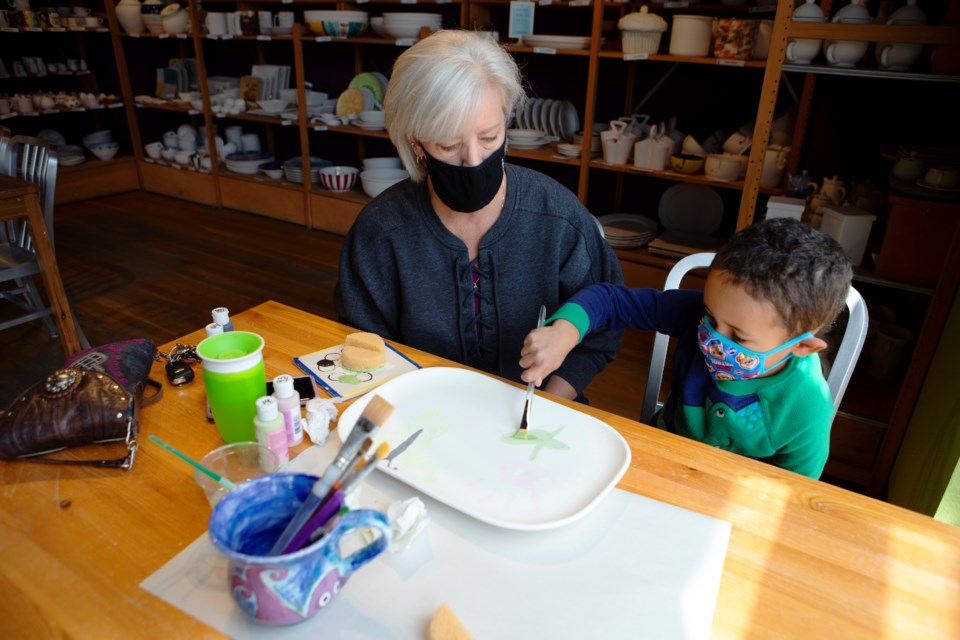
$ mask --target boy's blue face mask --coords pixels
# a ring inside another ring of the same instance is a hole
[[[811,333],[807,332],[768,351],[760,353],[746,348],[718,333],[704,315],[698,328],[698,340],[700,349],[704,357],[709,371],[714,380],[746,380],[758,377],[787,361],[794,354],[789,354],[783,359],[769,367],[765,365],[766,358],[807,338],[813,337]]]

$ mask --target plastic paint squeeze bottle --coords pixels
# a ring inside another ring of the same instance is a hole
[[[277,400],[279,411],[283,418],[285,425],[288,446],[297,446],[303,441],[303,429],[301,415],[300,395],[294,387],[294,381],[291,375],[282,374],[273,379],[274,389],[274,396]]]
[[[213,322],[222,325],[223,329],[223,332],[229,332],[234,330],[234,326],[232,320],[230,319],[228,307],[218,307],[213,309],[211,313]]]
[[[225,331],[220,323],[212,322],[205,326],[205,330],[206,336],[209,337],[223,333]],[[206,414],[207,421],[215,421],[210,408],[209,400],[205,394]]]
[[[285,464],[289,459],[286,431],[283,417],[279,413],[277,400],[271,396],[263,396],[256,401],[257,414],[254,418],[254,423],[257,442],[274,452],[277,456],[279,465]],[[273,472],[277,470],[271,467],[261,454],[260,461],[261,467],[267,472]]]

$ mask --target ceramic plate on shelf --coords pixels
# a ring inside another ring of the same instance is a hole
[[[568,101],[564,101],[559,112],[559,118],[560,136],[567,141],[573,141],[574,134],[580,129],[580,123],[578,114],[574,105]]]
[[[925,189],[943,193],[960,193],[960,187],[944,187],[936,186],[926,183],[923,178],[916,180],[916,185],[924,189]]]
[[[531,47],[539,47],[556,49],[575,50],[581,50],[589,48],[590,42],[590,36],[579,37],[575,36],[551,35],[526,35],[522,37],[524,44]]]
[[[724,205],[721,197],[713,188],[702,185],[690,184],[678,184],[667,189],[662,195],[659,203],[658,212],[659,219],[666,229],[706,235],[713,233],[718,229],[723,219]]]
[[[539,149],[550,142],[549,138],[543,137],[526,140],[510,140],[508,143],[508,149],[517,150],[528,150]]]
[[[373,451],[382,441],[396,446],[419,429],[424,431],[390,466],[377,467],[383,472],[469,516],[495,526],[519,530],[542,530],[562,526],[583,517],[613,488],[625,472],[632,454],[620,433],[599,420],[539,395],[534,398],[531,414],[531,427],[525,440],[515,436],[524,406],[525,390],[481,373],[459,368],[431,367],[407,373],[391,380],[357,400],[339,418],[337,430],[342,442],[374,394],[395,405],[395,413],[373,438]]]

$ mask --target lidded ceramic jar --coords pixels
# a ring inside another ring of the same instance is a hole
[[[875,47],[875,55],[881,69],[888,70],[906,70],[921,56],[924,47],[923,43],[906,43],[878,42]],[[907,25],[923,25],[927,22],[925,12],[915,4],[917,0],[907,0],[907,4],[892,13],[886,24]]]
[[[163,29],[161,12],[165,7],[163,0],[145,0],[141,6],[141,14],[143,23],[149,33],[159,34],[164,32]]]
[[[658,51],[662,35],[668,28],[667,22],[660,16],[650,13],[647,6],[642,6],[640,11],[623,16],[617,24],[622,33],[622,44],[623,52],[628,54],[643,53],[654,54]]]
[[[869,13],[868,9],[858,2],[860,0],[852,0],[849,4],[843,7],[836,13],[831,21],[835,23],[858,24],[869,24],[873,20]]]
[[[190,25],[190,17],[188,12],[181,8],[180,4],[172,3],[165,6],[161,12],[161,20],[164,33],[178,34],[187,32]]]
[[[790,38],[787,43],[786,56],[787,61],[794,64],[809,64],[819,53],[822,43],[822,39],[796,38]],[[791,20],[801,22],[826,22],[826,18],[821,8],[812,0],[807,0],[804,4],[797,6],[792,15]]]
[[[123,28],[127,33],[142,33],[145,29],[145,27],[141,13],[141,5],[139,0],[121,0],[116,7],[116,15],[119,22]]]

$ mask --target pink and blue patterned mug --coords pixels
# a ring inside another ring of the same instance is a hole
[[[229,559],[228,582],[232,598],[244,612],[262,624],[285,625],[309,619],[327,606],[352,573],[373,559],[387,547],[392,535],[391,525],[385,515],[375,510],[356,510],[342,514],[325,536],[298,551],[270,557],[268,551],[309,494],[317,478],[309,475],[277,473],[253,479],[227,494],[216,506],[209,520],[209,533],[214,546]],[[344,558],[340,551],[340,540],[348,532],[366,527],[380,533],[376,539]]]

